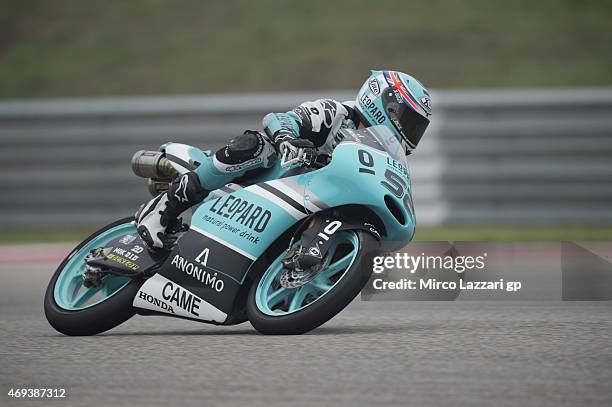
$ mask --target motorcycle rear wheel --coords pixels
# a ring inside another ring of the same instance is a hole
[[[132,280],[126,277],[107,276],[100,287],[84,287],[82,283],[82,275],[85,265],[84,258],[93,248],[102,247],[112,240],[122,235],[133,234],[137,233],[131,217],[118,220],[93,233],[81,243],[67,256],[56,270],[49,283],[45,294],[44,303],[45,316],[53,328],[66,335],[77,336],[94,335],[116,327],[130,318],[135,314],[135,310],[132,306],[132,301],[144,281],[138,280]]]

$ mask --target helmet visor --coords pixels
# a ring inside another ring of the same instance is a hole
[[[402,101],[401,104],[398,100],[393,89],[389,87],[383,92],[382,99],[383,106],[387,115],[397,130],[402,136],[407,148],[407,154],[416,147],[429,124],[429,119],[423,116],[414,110]]]

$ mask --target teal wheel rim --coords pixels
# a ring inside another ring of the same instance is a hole
[[[334,236],[334,241],[328,252],[325,268],[311,281],[302,286],[295,288],[283,288],[280,284],[280,277],[283,269],[282,261],[287,251],[278,256],[265,272],[256,289],[255,298],[257,307],[262,313],[272,316],[282,316],[296,313],[310,306],[328,294],[346,275],[358,255],[359,249],[359,239],[354,232],[343,231]]]
[[[85,269],[85,258],[92,249],[104,246],[114,239],[124,235],[137,233],[135,226],[131,223],[125,223],[111,228],[99,234],[73,253],[62,269],[56,281],[54,289],[54,299],[57,305],[63,309],[71,311],[77,311],[92,307],[106,300],[121,291],[130,282],[130,278],[109,275],[103,278],[102,283],[99,287],[84,287],[82,275]]]

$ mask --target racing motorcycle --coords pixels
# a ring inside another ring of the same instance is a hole
[[[266,334],[301,334],[316,328],[336,315],[356,297],[371,276],[373,256],[403,247],[412,239],[415,223],[409,173],[403,148],[386,126],[378,126],[360,130],[341,130],[339,143],[330,157],[304,154],[290,159],[285,155],[271,168],[250,179],[248,184],[231,183],[211,192],[199,206],[191,209],[191,220],[173,230],[176,240],[169,251],[151,251],[137,233],[133,216],[117,220],[89,236],[65,258],[52,277],[45,294],[44,309],[48,321],[58,331],[67,335],[94,335],[111,329],[135,315],[163,315],[220,325],[233,325],[248,321],[260,332]],[[167,189],[173,177],[194,169],[212,153],[179,143],[166,143],[157,151],[139,151],[131,161],[135,174],[149,179],[150,189],[154,195]]]

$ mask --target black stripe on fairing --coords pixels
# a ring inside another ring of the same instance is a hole
[[[191,171],[195,170],[198,166],[185,161],[180,158],[170,154],[166,154],[166,158],[170,160],[171,161],[175,162],[185,168]]]
[[[299,195],[304,195],[303,188],[295,180],[286,178],[277,180],[283,184],[287,187],[291,189]],[[329,206],[311,192],[309,201],[316,206],[321,210],[329,208]]]
[[[298,211],[303,213],[307,215],[308,214],[305,210],[304,206],[279,190],[278,190],[266,183],[257,184],[257,185],[281,199]]]

